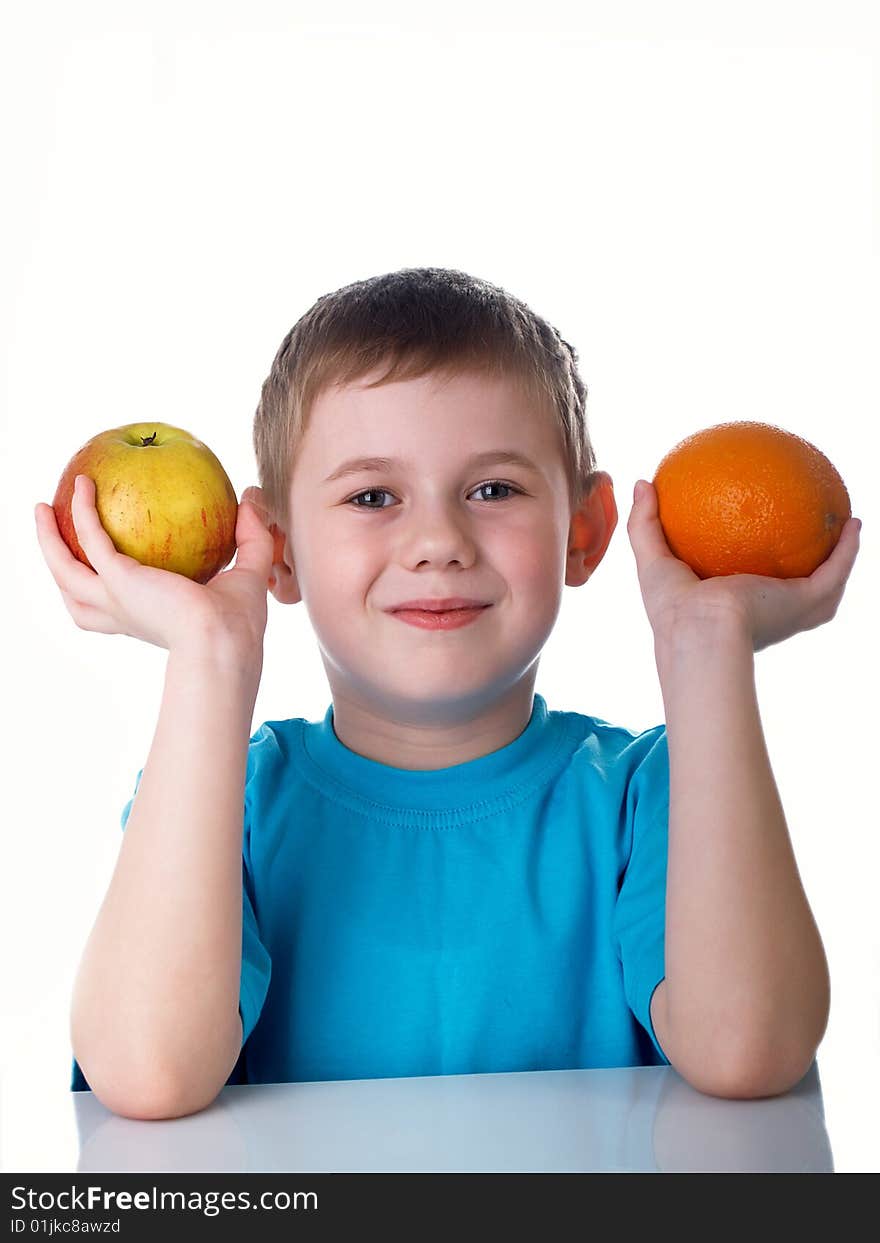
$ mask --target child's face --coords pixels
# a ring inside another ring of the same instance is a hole
[[[532,407],[511,381],[468,374],[445,381],[433,375],[367,390],[361,384],[324,391],[315,402],[296,462],[291,485],[287,557],[293,560],[296,586],[317,635],[334,699],[341,694],[370,710],[399,719],[440,721],[461,712],[473,713],[504,693],[535,663],[557,617],[566,575],[571,519],[561,436],[553,417]],[[403,620],[391,610],[412,599],[464,597],[488,604],[471,623],[454,629],[422,629]],[[333,478],[352,458],[392,458],[388,468],[364,468]],[[535,465],[489,460],[493,451],[516,452]]]

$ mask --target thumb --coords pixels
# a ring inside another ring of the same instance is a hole
[[[657,493],[652,483],[639,478],[635,483],[633,505],[627,525],[627,531],[637,561],[670,554],[659,519]]]
[[[256,512],[264,526],[269,527],[269,514],[263,499],[262,490],[258,487],[251,485],[244,489],[241,496],[240,504],[247,502]]]
[[[247,496],[250,489],[246,489],[238,508],[235,533],[237,547],[236,568],[249,570],[259,574],[266,581],[272,568],[274,543],[273,537],[267,525],[268,514],[255,498]]]
[[[633,528],[637,529],[646,522],[649,516],[653,516],[656,505],[656,497],[653,487],[646,481],[642,479],[637,479],[634,485],[633,494],[633,502],[627,529],[632,538]]]
[[[636,480],[634,487],[634,505],[646,507],[652,509],[656,508],[656,492],[653,485],[648,481],[640,478]]]

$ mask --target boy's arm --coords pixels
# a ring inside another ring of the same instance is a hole
[[[71,1038],[75,1055],[97,1097],[114,1112],[138,1118],[171,1117],[194,1112],[213,1101],[233,1067],[243,1040],[238,1008],[242,937],[242,836],[245,777],[251,718],[260,679],[273,541],[258,487],[246,489],[236,515],[236,564],[203,584],[141,563],[116,550],[97,513],[95,483],[87,476],[77,476],[72,503],[73,524],[89,565],[75,558],[59,533],[53,507],[39,502],[34,511],[39,546],[68,610],[79,628],[106,634],[126,634],[169,651],[159,720],[108,889],[83,954],[75,982],[71,1010]]]
[[[828,969],[821,939],[805,896],[764,741],[755,689],[753,643],[742,627],[723,619],[698,626],[683,625],[671,636],[658,638],[655,649],[666,715],[670,781],[665,950],[666,978],[653,995],[651,1014],[657,1038],[674,1067],[699,1090],[724,1096],[761,1096],[785,1092],[802,1078],[812,1062],[828,1020],[830,992]]]
[[[260,678],[259,659],[252,667],[207,641],[199,656],[169,652],[162,703],[154,739],[129,816],[111,882],[86,945],[75,982],[71,1014],[71,1038],[75,1055],[94,1093],[114,1112],[137,1118],[173,1117],[200,1110],[215,1098],[233,1068],[241,1047],[242,1031],[238,1010],[242,933],[242,837],[245,776],[251,717]]]
[[[675,1068],[698,1089],[721,1096],[769,1096],[792,1088],[809,1068],[825,1028],[829,1010],[829,976],[822,943],[803,890],[763,738],[754,683],[754,651],[833,619],[858,552],[860,521],[849,519],[833,552],[810,577],[787,580],[743,574],[700,579],[671,553],[659,522],[655,488],[639,480],[627,529],[636,559],[640,588],[654,636],[655,654],[666,714],[670,788],[665,944],[666,975],[652,998],[651,1017],[659,1043]]]

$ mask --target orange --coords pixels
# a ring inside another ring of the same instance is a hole
[[[850,498],[838,471],[819,449],[798,435],[762,421],[725,422],[699,431],[682,440],[661,460],[653,480],[658,499],[658,516],[671,551],[701,578],[744,573],[784,578],[807,576],[830,555],[851,512]]]

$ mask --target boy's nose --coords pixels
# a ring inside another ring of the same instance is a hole
[[[476,545],[464,518],[452,515],[448,510],[434,510],[429,513],[413,514],[411,524],[405,532],[401,532],[400,558],[412,569],[428,564],[444,566],[455,563],[466,566],[472,563],[476,554]]]

